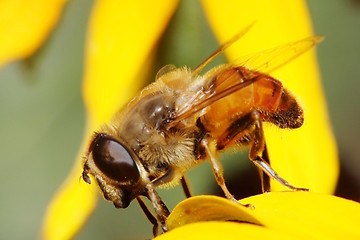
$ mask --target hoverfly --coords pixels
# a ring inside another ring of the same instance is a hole
[[[179,68],[168,64],[158,72],[155,82],[144,88],[140,93],[115,115],[112,121],[93,135],[84,163],[82,176],[85,182],[92,183],[88,174],[93,176],[106,199],[112,202],[118,208],[126,208],[132,200],[136,199],[148,218],[154,226],[153,233],[157,235],[159,222],[163,231],[167,231],[166,218],[170,213],[154,188],[161,186],[172,186],[181,181],[187,196],[191,196],[183,176],[191,168],[209,159],[216,180],[228,199],[237,202],[225,185],[222,166],[217,157],[217,153],[238,146],[249,146],[249,159],[261,170],[263,191],[270,191],[269,176],[293,190],[307,190],[293,186],[279,176],[270,166],[266,146],[262,123],[269,122],[281,128],[298,128],[302,126],[304,119],[303,111],[293,96],[285,89],[280,81],[268,75],[268,73],[293,59],[314,46],[324,38],[320,36],[311,37],[243,58],[235,63],[219,65],[202,75],[198,74],[209,62],[236,41],[249,30],[249,26],[223,45],[193,71],[187,67]],[[154,207],[156,217],[153,216],[140,196],[146,196]]]

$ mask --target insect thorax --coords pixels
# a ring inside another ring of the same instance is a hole
[[[129,112],[119,128],[119,132],[121,136],[130,146],[139,158],[145,168],[148,172],[156,177],[166,171],[170,167],[183,173],[196,163],[196,159],[194,155],[194,143],[197,130],[196,126],[187,127],[183,126],[167,130],[165,126],[169,119],[173,118],[175,110],[175,102],[176,96],[170,92],[157,92],[144,97],[139,101],[135,105]]]

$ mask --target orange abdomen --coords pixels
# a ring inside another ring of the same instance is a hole
[[[216,81],[223,82],[222,78],[233,78],[233,82],[243,82],[251,80],[256,80],[252,84],[239,90],[212,104],[205,115],[201,119],[206,129],[215,136],[224,133],[229,126],[235,121],[255,110],[260,112],[262,120],[271,122],[282,128],[296,128],[301,126],[303,122],[303,112],[297,103],[294,97],[285,89],[280,81],[261,73],[249,70],[243,67],[227,69],[218,74]],[[230,87],[228,86],[220,86],[216,89],[221,91],[221,87]]]

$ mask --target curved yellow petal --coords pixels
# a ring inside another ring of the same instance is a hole
[[[257,240],[255,239],[264,240],[264,239],[271,240],[288,240],[290,239],[295,240],[299,240],[303,239],[284,233],[256,225],[248,224],[242,224],[231,222],[209,221],[211,222],[199,222],[191,224],[178,228],[159,236],[154,239],[159,240],[175,240],[192,239],[197,240],[201,239],[212,240],[235,239],[246,239]]]
[[[63,7],[67,0],[34,0],[30,1],[26,0],[1,0],[0,5],[0,67],[6,63],[11,61],[28,57],[35,52],[47,37],[57,22],[62,12]]]
[[[126,102],[131,99],[143,84],[143,82],[137,79],[138,75],[145,74],[142,68],[148,59],[152,50],[160,35],[164,30],[177,5],[178,1],[170,1],[164,2],[159,0],[155,1],[108,1],[97,1],[97,11],[93,13],[92,23],[91,21],[92,28],[88,30],[90,38],[87,44],[87,58],[83,92],[85,102],[90,119],[96,124],[109,121],[115,111]]]
[[[49,204],[45,215],[41,234],[41,238],[46,240],[51,239],[51,240],[56,239],[62,240],[63,239],[71,239],[79,230],[83,226],[89,215],[92,211],[97,201],[96,194],[97,196],[97,190],[94,186],[90,186],[81,180],[81,168],[80,161],[82,152],[78,154],[76,164],[67,178],[55,195]]]
[[[265,124],[265,134],[272,167],[284,178],[294,185],[300,187],[306,187],[313,191],[325,193],[331,193],[335,190],[338,173],[338,164],[336,143],[332,134],[323,93],[317,64],[314,51],[310,51],[275,71],[271,75],[281,80],[287,88],[295,94],[304,109],[305,115],[305,123],[301,128],[294,130],[282,130],[270,124]],[[250,1],[224,0],[203,0],[204,9],[215,34],[220,42],[224,42],[236,33],[253,22],[255,23],[248,33],[225,54],[232,60],[247,54],[257,52],[313,35],[310,19],[305,0],[285,1],[280,0],[270,1],[262,1],[258,0]],[[276,182],[272,187],[273,190],[285,189]]]
[[[330,195],[299,191],[297,192],[275,192],[254,196],[241,200],[241,203],[247,204],[251,204],[255,206],[254,215],[259,220],[267,227],[278,231],[303,237],[302,239],[360,239],[360,232],[359,228],[360,224],[360,205],[359,203]]]
[[[253,208],[247,208],[243,206],[235,204],[228,200],[213,196],[199,196],[188,199],[178,204],[168,218],[168,224],[170,231],[155,239],[178,239],[187,235],[187,239],[197,239],[198,236],[202,236],[201,239],[214,239],[218,238],[225,239],[240,237],[244,238],[250,236],[254,239],[274,238],[301,239],[360,239],[359,223],[360,204],[355,202],[336,197],[329,195],[306,192],[273,192],[271,193],[258,195],[241,200],[242,204],[251,204]],[[233,222],[224,222],[228,220]]]
[[[90,186],[79,180],[82,171],[81,160],[81,153],[85,152],[87,143],[92,132],[102,124],[110,120],[113,114],[135,94],[144,83],[150,65],[149,61],[153,48],[161,34],[164,30],[177,5],[177,1],[143,1],[137,0],[131,1],[104,0],[106,1],[97,1],[92,13],[89,28],[86,50],[85,74],[83,88],[84,100],[87,111],[87,124],[83,144],[71,173],[61,189],[57,193],[48,208],[44,223],[43,234],[43,239],[68,239],[78,232],[95,206],[98,193],[95,183]]]
[[[246,222],[258,225],[263,225],[253,214],[253,210],[249,207],[232,202],[225,198],[209,195],[205,195],[203,196],[198,196],[187,199],[178,204],[173,210],[167,220],[168,229],[171,230],[184,225],[196,222],[207,221],[233,221]]]

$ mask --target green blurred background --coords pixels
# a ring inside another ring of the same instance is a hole
[[[0,219],[0,239],[38,239],[42,220],[47,204],[70,170],[79,148],[84,128],[85,114],[81,97],[81,85],[83,66],[84,44],[88,18],[93,2],[86,0],[72,0],[67,5],[60,22],[44,46],[38,51],[36,55],[25,61],[10,64],[0,70],[0,156],[1,160],[0,177],[1,194],[0,201],[1,210]],[[339,194],[348,197],[359,197],[360,169],[360,159],[358,137],[360,133],[359,121],[360,117],[360,2],[353,0],[316,0],[308,2],[316,34],[326,35],[326,40],[317,47],[322,77],[333,128],[337,139],[342,166],[342,183]],[[155,70],[168,63],[194,67],[206,57],[218,46],[211,33],[201,12],[201,5],[196,1],[184,0],[180,6],[161,42]],[[151,227],[135,202],[124,210],[115,210],[112,204],[101,199],[98,207],[76,239],[142,239],[151,237]],[[206,163],[189,173],[194,194],[210,193],[215,185],[209,165]],[[239,175],[251,165],[244,155],[244,161],[224,161],[226,175],[234,174]],[[183,198],[182,190],[178,187],[171,190],[161,190],[160,194],[171,208]],[[225,60],[221,57],[215,63]],[[232,173],[230,168],[239,170]]]

